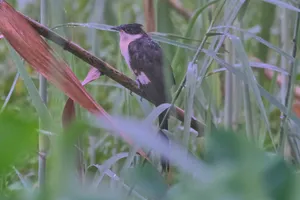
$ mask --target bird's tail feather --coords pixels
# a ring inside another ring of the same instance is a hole
[[[168,144],[169,140],[167,136],[162,130],[163,129],[168,130],[168,116],[166,119],[163,123],[164,124],[161,124],[167,111],[162,112],[159,116],[159,123],[161,127],[161,129],[159,131],[160,135],[163,139],[167,141]],[[170,165],[168,159],[161,155],[161,161],[162,169],[164,172],[168,172],[169,171]]]

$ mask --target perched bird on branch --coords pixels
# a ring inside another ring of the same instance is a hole
[[[163,54],[163,52],[159,44],[152,40],[150,36],[144,31],[141,24],[134,23],[132,24],[125,24],[111,28],[119,32],[120,40],[119,44],[121,52],[127,64],[131,71],[135,74],[137,83],[146,96],[150,98],[154,102],[155,106],[165,103],[170,103],[171,99],[171,92],[170,88],[175,84],[175,81],[171,66],[167,64],[166,59]],[[166,110],[160,114],[159,119],[159,124],[161,124],[161,129],[164,129],[168,130],[168,120],[163,120]],[[163,171],[169,171],[169,163],[167,159],[162,157],[161,159],[161,163]],[[160,135],[168,141],[168,138],[162,130],[160,130]]]

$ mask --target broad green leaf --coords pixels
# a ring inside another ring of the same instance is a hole
[[[21,161],[26,161],[24,160],[29,154],[34,154],[38,139],[38,134],[37,130],[38,126],[37,120],[29,113],[25,109],[18,113],[10,111],[8,109],[1,113],[0,118],[0,173],[2,173],[9,169],[11,166],[16,164]]]
[[[134,188],[137,192],[150,199],[161,199],[165,194],[168,188],[168,187],[164,179],[160,174],[150,163],[146,162],[144,166],[140,165],[138,165],[133,168],[129,168],[127,173],[125,176],[125,183]]]

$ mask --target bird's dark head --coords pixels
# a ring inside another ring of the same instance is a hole
[[[125,32],[126,34],[135,35],[144,34],[145,32],[142,27],[144,26],[142,25],[137,23],[133,23],[131,24],[125,24],[118,26],[113,27],[113,28],[111,29],[116,30],[120,32]]]

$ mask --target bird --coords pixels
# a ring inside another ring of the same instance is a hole
[[[133,23],[131,24],[124,24],[112,27],[112,29],[119,32],[119,45],[121,53],[126,62],[126,63],[130,70],[136,77],[136,81],[139,87],[145,95],[147,97],[152,100],[156,107],[164,103],[170,103],[172,98],[171,93],[171,87],[176,84],[172,68],[168,63],[166,58],[160,45],[151,38],[143,29],[143,25],[138,23]],[[159,135],[168,142],[170,141],[162,129],[168,130],[168,120],[163,120],[167,111],[166,110],[159,115],[159,125],[160,123]],[[163,172],[168,172],[170,167],[169,160],[161,155],[161,164]]]

